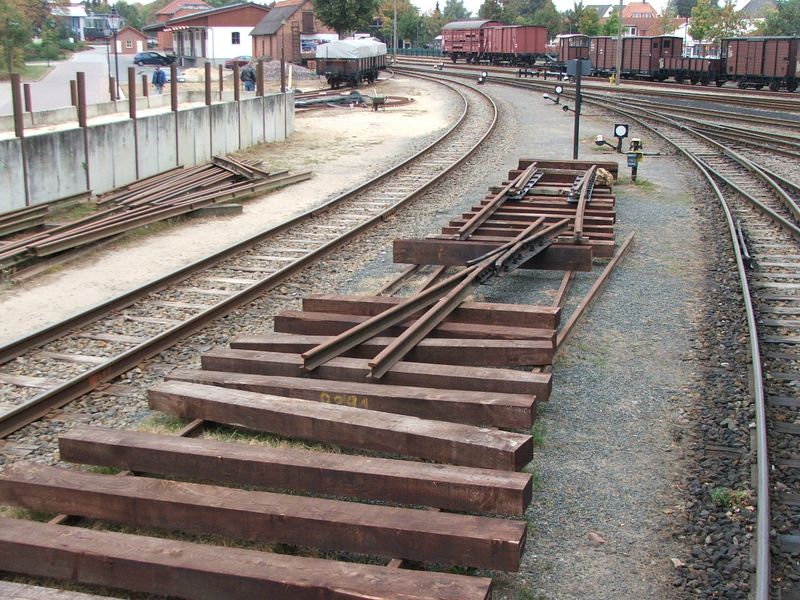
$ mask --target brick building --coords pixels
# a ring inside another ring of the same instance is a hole
[[[285,0],[274,5],[272,9],[256,26],[251,34],[253,39],[252,52],[253,57],[269,57],[273,59],[280,59],[282,55],[289,62],[298,63],[314,58],[317,44],[339,38],[334,31],[321,23],[314,12],[312,0]]]

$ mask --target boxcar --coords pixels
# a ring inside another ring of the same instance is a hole
[[[362,80],[371,83],[377,79],[379,71],[386,67],[386,45],[378,40],[369,39],[350,39],[331,41],[316,47],[316,73],[325,77],[329,85],[335,88],[344,83],[355,88]]]
[[[469,63],[476,62],[484,51],[486,28],[503,25],[499,22],[491,20],[463,20],[447,23],[442,29],[443,56],[449,56],[453,63],[462,58]]]
[[[569,60],[582,59],[588,59],[590,51],[588,37],[582,34],[559,35],[558,58],[558,62],[564,64]]]
[[[608,76],[616,71],[616,64],[617,46],[618,38],[606,36],[596,36],[589,39],[588,57],[591,62],[593,73],[600,76]]]
[[[479,58],[487,60],[495,64],[504,62],[521,66],[532,65],[540,58],[544,58],[546,52],[547,34],[546,28],[538,26],[522,26],[503,25],[486,27],[484,31],[484,46]]]
[[[728,79],[735,81],[740,88],[752,87],[760,89],[767,85],[773,92],[784,88],[790,91],[795,91],[800,81],[800,37],[739,37],[722,40],[722,56],[725,62],[725,73]]]

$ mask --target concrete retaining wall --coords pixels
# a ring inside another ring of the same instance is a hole
[[[179,165],[189,166],[209,161],[213,155],[231,153],[265,141],[284,140],[293,130],[293,93],[279,94],[214,104],[188,107],[175,112],[164,112],[143,116],[135,120],[124,118],[101,124],[91,124],[84,130],[76,128],[29,135],[21,140],[14,138],[0,141],[0,212],[56,200],[88,191],[98,194]],[[28,198],[25,194],[23,158],[27,164]],[[168,101],[166,94],[154,103]],[[291,114],[291,126],[285,126]]]

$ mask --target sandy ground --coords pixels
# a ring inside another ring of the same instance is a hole
[[[268,170],[313,171],[312,179],[245,202],[243,214],[232,217],[192,219],[158,231],[158,235],[136,235],[21,285],[8,287],[0,291],[0,345],[109,299],[276,225],[290,217],[312,208],[370,178],[415,152],[427,137],[448,127],[454,111],[446,108],[448,92],[431,83],[399,78],[381,83],[379,88],[383,94],[410,97],[415,102],[379,112],[359,108],[326,109],[297,114],[295,132],[287,142],[259,145],[239,155],[261,159]],[[374,86],[361,91],[374,94]]]

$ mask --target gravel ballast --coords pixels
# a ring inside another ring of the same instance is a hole
[[[743,490],[746,485],[749,411],[742,363],[744,356],[735,280],[730,274],[726,240],[713,200],[706,198],[696,174],[635,124],[633,134],[644,139],[646,151],[663,153],[646,159],[639,170],[639,183],[631,184],[622,160],[622,181],[616,186],[619,241],[636,232],[636,242],[580,324],[573,331],[554,366],[553,394],[541,413],[536,435],[544,441],[528,469],[535,475],[534,500],[526,515],[530,529],[521,571],[514,574],[496,574],[495,598],[625,598],[744,597],[747,583],[748,510],[731,511],[714,503],[709,492],[720,487]],[[298,309],[301,297],[312,293],[373,292],[403,267],[391,263],[391,238],[422,236],[435,231],[446,219],[481,199],[490,185],[497,185],[520,158],[571,158],[572,116],[536,95],[489,84],[483,87],[496,98],[502,115],[497,132],[449,181],[430,190],[429,200],[399,213],[325,262],[304,272],[272,294],[232,314],[120,378],[112,387],[67,406],[56,419],[40,422],[13,435],[0,460],[26,459],[52,463],[57,434],[77,422],[128,428],[151,416],[144,393],[174,367],[199,367],[199,354],[238,335],[270,330],[272,315],[283,309]],[[559,284],[561,273],[519,272],[496,286],[480,289],[479,298],[504,302],[544,302]],[[597,133],[608,134],[616,120],[585,104],[582,125],[581,158],[615,159],[616,155],[598,151],[591,141]],[[590,286],[601,265],[591,274],[577,274],[562,322]],[[706,444],[736,448],[740,454],[706,455]]]

